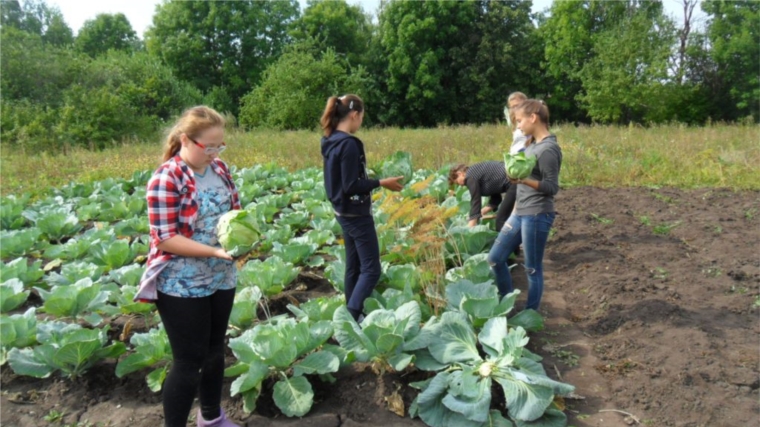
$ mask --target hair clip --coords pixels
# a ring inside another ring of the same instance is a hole
[[[351,100],[349,106],[349,110],[352,110],[353,108],[353,100]]]

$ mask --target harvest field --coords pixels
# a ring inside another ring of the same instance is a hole
[[[381,177],[411,166],[402,161],[383,162],[398,150],[412,153],[413,181],[400,195],[377,191],[375,213],[384,265],[379,292],[364,308],[371,313],[360,328],[346,319],[339,294],[343,269],[340,233],[322,186],[317,134],[309,132],[230,131],[224,159],[235,168],[243,206],[266,223],[266,241],[250,259],[240,262],[239,289],[229,331],[228,370],[223,407],[232,419],[249,426],[417,426],[430,425],[563,426],[748,426],[757,421],[760,359],[757,350],[760,274],[760,150],[757,126],[565,127],[554,128],[564,152],[557,216],[545,255],[546,285],[540,313],[521,312],[527,289],[521,261],[513,271],[520,292],[498,303],[485,255],[496,236],[492,223],[470,229],[464,226],[469,203],[467,191],[448,192],[444,167],[450,163],[500,159],[506,144],[504,127],[491,126],[410,130],[390,129],[362,131],[372,169]],[[147,249],[144,186],[158,160],[159,144],[136,143],[98,152],[72,150],[63,155],[3,154],[0,256],[2,260],[2,358],[0,423],[17,427],[53,425],[154,426],[162,424],[160,388],[170,357],[152,305],[130,303]],[[479,393],[469,394],[455,377],[464,371],[478,379]],[[272,355],[256,343],[265,335]]]

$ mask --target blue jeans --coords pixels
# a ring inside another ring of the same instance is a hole
[[[362,312],[365,299],[369,297],[377,284],[382,272],[380,260],[379,247],[373,216],[351,217],[341,217],[336,218],[343,229],[346,258],[344,289],[348,311],[357,319]]]
[[[489,253],[488,261],[495,276],[499,294],[503,296],[513,291],[513,283],[507,264],[508,256],[516,250],[522,242],[527,277],[529,285],[527,309],[538,310],[543,290],[543,256],[550,230],[555,218],[555,212],[530,215],[512,215],[506,222]]]

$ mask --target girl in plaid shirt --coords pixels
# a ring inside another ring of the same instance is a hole
[[[216,227],[219,217],[233,209],[240,209],[238,193],[226,164],[217,157],[225,150],[223,117],[211,108],[200,106],[185,111],[168,135],[162,165],[157,169],[147,186],[147,195],[151,242],[147,265],[136,300],[155,302],[172,347],[173,363],[163,388],[163,402],[166,427],[185,426],[195,397],[199,393],[200,409],[197,419],[197,426],[238,427],[227,419],[220,406],[224,368],[224,339],[235,294],[236,270],[231,256],[221,248],[216,237]]]

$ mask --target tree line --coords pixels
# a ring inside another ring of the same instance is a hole
[[[532,14],[530,1],[383,1],[376,17],[344,1],[310,1],[302,12],[296,0],[213,2],[164,1],[156,7],[151,26],[140,40],[124,14],[101,14],[83,24],[75,37],[59,10],[41,0],[3,1],[0,7],[0,93],[2,97],[0,140],[35,150],[77,145],[100,149],[120,140],[150,138],[185,107],[203,103],[225,112],[244,128],[313,129],[328,95],[352,92],[363,96],[368,106],[366,122],[370,125],[408,127],[492,123],[502,119],[507,94],[518,90],[545,100],[551,108],[553,122],[600,123],[614,124],[679,122],[698,125],[711,121],[760,121],[760,3],[755,1],[681,0],[682,17],[666,16],[661,1],[605,1],[597,0],[555,1],[547,12]],[[707,17],[705,22],[695,22],[693,15],[699,6]]]

